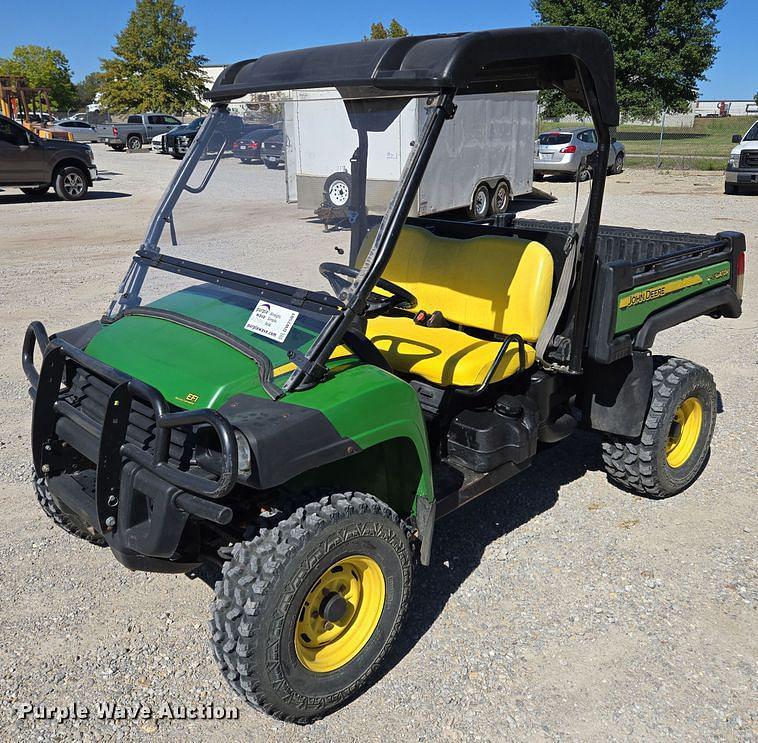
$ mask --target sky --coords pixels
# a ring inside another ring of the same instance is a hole
[[[184,0],[185,19],[197,29],[196,51],[208,57],[210,63],[225,64],[275,51],[356,40],[367,34],[372,22],[381,20],[387,23],[395,16],[413,35],[530,25],[535,19],[528,0],[465,0],[406,0],[399,2],[392,0],[331,0],[327,3],[311,0],[286,0],[280,3],[260,3],[253,0]],[[30,5],[14,0],[0,0],[1,33],[0,38],[0,57],[9,56],[16,45],[35,44],[60,49],[68,56],[75,82],[99,67],[99,59],[108,56],[116,33],[123,28],[134,5],[133,0],[38,0]],[[719,54],[700,90],[702,99],[751,99],[758,89],[758,52],[755,31],[758,26],[758,0],[729,0],[719,17]]]

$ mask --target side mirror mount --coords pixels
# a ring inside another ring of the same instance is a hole
[[[617,142],[617,138],[616,137],[612,137],[611,139],[611,143],[615,143]]]
[[[31,132],[27,131],[26,133],[26,137],[29,145],[32,146],[37,146],[38,142],[36,136]]]
[[[739,134],[733,134],[732,139],[732,143],[736,144],[740,144],[742,139],[741,135]]]

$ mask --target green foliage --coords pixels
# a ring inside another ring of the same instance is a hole
[[[79,108],[84,108],[93,102],[97,93],[102,92],[104,81],[103,73],[97,71],[88,74],[75,86],[77,94]]]
[[[75,105],[77,100],[76,90],[71,80],[71,73],[68,58],[59,50],[34,45],[16,46],[11,57],[7,59],[0,59],[0,74],[18,76],[26,78],[30,87],[44,87],[49,89],[52,110],[63,110]]]
[[[758,91],[757,91],[754,96],[754,100],[757,105],[758,103]]]
[[[715,41],[717,35],[716,14],[725,5],[725,0],[532,0],[532,5],[542,24],[588,26],[602,29],[610,38],[615,52],[616,74],[619,104],[624,118],[654,119],[661,110],[683,113],[697,96],[697,84],[703,80],[718,51]],[[541,98],[550,116],[560,116],[571,112],[569,104],[553,90]]]
[[[409,35],[408,29],[402,26],[394,17],[386,28],[382,21],[379,21],[371,24],[369,39],[401,38]]]
[[[205,89],[205,77],[201,67],[208,58],[193,53],[196,34],[195,29],[187,24],[183,17],[183,9],[172,0],[137,0],[126,26],[116,37],[116,43],[112,49],[115,58],[102,60],[103,78],[103,104],[115,112],[154,110],[179,115],[198,111],[200,107],[199,99]]]

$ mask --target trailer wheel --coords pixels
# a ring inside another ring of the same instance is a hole
[[[492,195],[492,212],[495,214],[503,214],[508,211],[511,201],[511,193],[510,188],[507,182],[503,180],[498,183]]]
[[[237,543],[218,583],[210,626],[213,652],[229,685],[252,706],[282,720],[303,724],[317,720],[343,705],[367,687],[400,629],[409,603],[412,578],[412,553],[405,529],[397,514],[373,496],[355,492],[332,494],[298,509],[272,529],[262,529],[254,539]]]
[[[483,219],[489,216],[491,205],[490,189],[486,183],[482,183],[477,186],[474,192],[469,210],[469,216],[473,219]]]
[[[603,444],[603,461],[609,478],[628,490],[653,498],[665,498],[686,489],[696,480],[706,463],[715,426],[717,393],[714,381],[708,370],[690,361],[678,358],[658,357],[654,374],[651,398],[641,436],[636,439],[610,437]]]
[[[50,518],[62,529],[72,535],[97,546],[105,547],[106,543],[103,537],[91,530],[79,519],[74,515],[63,512],[55,502],[49,490],[45,479],[37,477],[34,481],[34,486],[37,499],[44,513]]]
[[[348,206],[350,200],[351,186],[351,178],[350,174],[343,172],[337,172],[330,175],[326,180],[324,184],[324,199],[326,203],[336,208]]]
[[[142,141],[140,137],[136,135],[131,135],[133,136],[128,137],[126,144],[130,152],[139,151],[142,147]]]

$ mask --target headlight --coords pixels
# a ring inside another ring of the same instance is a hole
[[[94,153],[90,145],[85,145],[86,147],[87,154],[91,162],[94,162]]]
[[[252,457],[249,443],[244,435],[239,431],[235,429],[234,431],[237,444],[238,456],[238,472],[240,476],[247,477],[251,476],[252,466]]]
[[[188,143],[188,137],[186,136],[181,136],[177,138],[177,142],[182,145],[187,145]]]
[[[730,154],[728,162],[728,167],[738,168],[739,166],[740,154]]]

